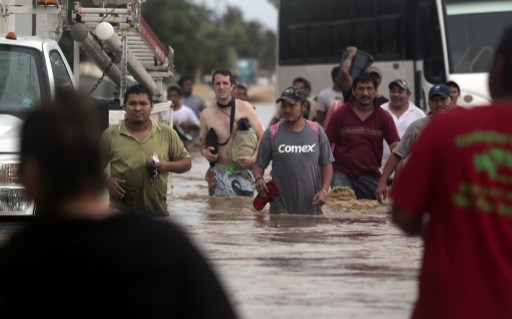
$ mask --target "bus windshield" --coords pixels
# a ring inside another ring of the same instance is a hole
[[[7,45],[0,45],[0,114],[4,113],[16,115],[23,113],[41,102],[43,85],[42,80],[42,70],[39,51]]]
[[[450,73],[480,73],[487,72],[494,55],[494,48],[502,34],[502,32],[510,22],[512,17],[512,1],[476,1],[446,0],[446,24],[449,55]]]

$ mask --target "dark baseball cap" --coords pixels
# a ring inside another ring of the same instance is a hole
[[[410,92],[410,89],[408,84],[406,80],[401,79],[397,79],[389,83],[388,88],[391,89],[392,87],[392,86],[396,85],[403,89],[404,89]]]
[[[303,89],[296,87],[291,86],[284,90],[281,95],[276,101],[276,103],[278,103],[283,100],[291,104],[295,103],[298,100],[302,101],[306,101],[307,99],[306,95]]]
[[[435,84],[429,91],[429,99],[436,95],[442,96],[443,98],[447,98],[452,96],[452,93],[449,87],[444,84]]]

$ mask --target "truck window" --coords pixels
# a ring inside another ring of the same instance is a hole
[[[57,50],[52,50],[50,53],[50,58],[51,66],[54,78],[55,87],[63,88],[72,90],[74,87],[70,78],[64,62],[61,56]]]
[[[40,56],[36,50],[27,49],[4,45],[0,45],[0,113],[21,113],[40,103],[43,84],[42,77],[42,70]]]

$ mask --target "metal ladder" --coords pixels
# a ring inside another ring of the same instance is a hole
[[[174,68],[174,51],[171,46],[165,47],[154,33],[153,31],[141,16],[141,0],[134,0],[133,3],[128,3],[125,8],[109,8],[105,6],[90,8],[82,7],[80,2],[75,2],[71,20],[75,23],[81,23],[86,26],[87,30],[93,35],[97,26],[102,22],[107,22],[111,24],[119,38],[122,39],[122,47],[124,59],[118,59],[114,62],[124,72],[121,81],[126,81],[126,76],[131,74],[127,71],[127,60],[126,55],[130,54],[136,61],[140,63],[145,70],[155,82],[157,88],[155,94],[157,98],[163,98],[162,80],[173,76]],[[99,43],[101,48],[111,57],[114,53],[106,46],[102,45],[100,40],[96,38]],[[123,93],[127,83],[120,83],[120,95]]]

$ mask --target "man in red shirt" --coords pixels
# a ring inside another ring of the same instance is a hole
[[[397,224],[409,235],[424,235],[424,256],[419,282],[419,295],[411,318],[510,318],[512,314],[512,178],[512,59],[512,27],[508,27],[498,46],[489,74],[489,86],[494,105],[469,109],[457,108],[433,118],[420,135],[407,164],[396,181],[390,195],[393,200],[392,214],[393,222]]]
[[[353,97],[349,99],[346,105],[339,107],[335,112],[327,127],[326,132],[330,142],[334,147],[333,154],[335,159],[333,180],[330,186],[345,186],[353,189],[357,198],[376,199],[376,190],[380,174],[379,169],[381,164],[383,151],[383,139],[387,142],[391,150],[398,144],[399,138],[395,124],[390,114],[382,108],[376,100],[376,89],[378,84],[376,79],[367,73],[363,73],[353,80],[352,93]]]

